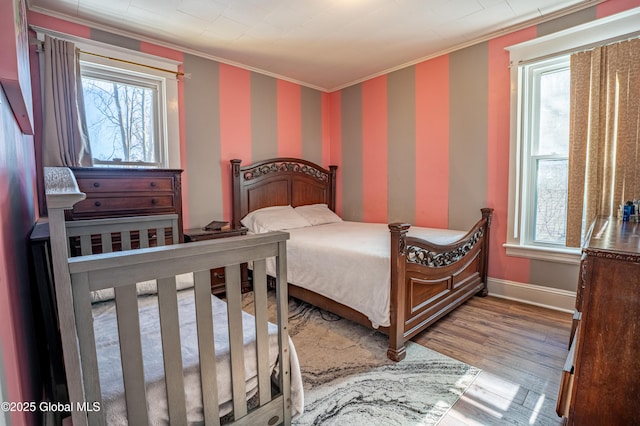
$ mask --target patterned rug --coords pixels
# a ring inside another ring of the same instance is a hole
[[[407,343],[407,357],[397,364],[386,357],[387,339],[385,335],[291,298],[289,305],[289,331],[299,357],[305,394],[305,412],[292,422],[296,425],[435,425],[474,380],[480,370],[411,342]],[[250,292],[245,299],[245,307],[252,306],[252,297]]]

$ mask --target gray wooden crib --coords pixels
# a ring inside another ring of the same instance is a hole
[[[117,376],[122,383],[122,396],[115,397],[124,408],[124,416],[131,425],[155,423],[158,410],[166,411],[158,417],[171,424],[185,424],[202,421],[206,424],[220,424],[223,413],[219,398],[221,377],[229,377],[232,400],[225,420],[235,424],[260,425],[289,424],[292,416],[290,355],[291,351],[287,330],[286,241],[288,234],[280,232],[183,244],[178,241],[177,215],[169,215],[65,222],[65,211],[84,198],[69,168],[45,168],[45,179],[57,307],[73,425],[112,423],[104,394],[106,387],[104,377]],[[122,372],[101,371],[102,335],[108,327],[96,325],[96,305],[106,312],[113,312]],[[210,268],[226,267],[226,306],[227,332],[219,333],[210,288]],[[242,311],[240,263],[253,262],[254,311],[253,337],[247,338],[247,316]],[[162,353],[145,353],[147,328],[141,329],[143,301],[152,304],[159,317],[158,336]],[[268,325],[267,283],[265,258],[277,258],[278,270],[276,294],[277,320]],[[193,341],[187,342],[183,328],[183,306],[192,306],[196,331]],[[160,359],[163,372],[159,385],[150,383],[149,359]],[[226,364],[219,364],[219,334],[228,335]],[[192,283],[182,290],[176,279],[185,276],[192,277]],[[194,393],[186,387],[195,375],[199,389]],[[153,282],[152,291],[140,292],[142,282]],[[246,377],[249,363],[255,364],[255,378]],[[166,400],[158,405],[155,389],[159,387]],[[194,366],[187,367],[190,352],[197,353]],[[110,302],[94,296],[111,292]],[[254,360],[248,360],[248,347],[252,347]],[[278,358],[275,368],[271,352]]]

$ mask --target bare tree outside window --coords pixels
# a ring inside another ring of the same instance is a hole
[[[567,63],[534,72],[536,84],[533,85],[535,93],[533,97],[536,101],[532,110],[533,121],[537,124],[532,135],[531,164],[533,183],[532,193],[533,201],[533,241],[538,243],[564,245],[566,238],[566,227],[568,176],[569,107],[570,103],[569,89],[570,85],[570,71]]]
[[[568,181],[568,160],[541,160],[538,164],[537,185],[534,239],[539,242],[558,243],[564,243],[566,235],[566,216]]]
[[[156,102],[156,91],[152,88],[92,77],[83,75],[82,79],[87,123],[92,151],[96,164],[115,163],[123,164],[140,163],[154,164],[158,162],[158,151],[155,132],[156,127],[154,106]]]

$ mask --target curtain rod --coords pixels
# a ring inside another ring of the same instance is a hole
[[[192,74],[167,69],[150,65],[143,64],[136,62],[117,58],[110,56],[86,51],[76,48],[76,52],[84,54],[99,57],[109,60],[125,63],[127,64],[139,66],[171,74],[173,74],[177,77],[181,77],[190,78]],[[43,52],[44,45],[44,41],[40,40],[32,40],[32,44],[36,44],[38,48],[38,52]]]
[[[77,49],[78,52],[84,54],[99,57],[106,59],[120,62],[133,65],[140,66],[176,75],[176,77],[185,76],[188,78],[191,76],[182,72],[169,70],[167,69],[139,63],[122,59],[116,58],[109,56],[86,51],[79,49]]]

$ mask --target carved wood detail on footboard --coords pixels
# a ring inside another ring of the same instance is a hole
[[[476,294],[483,296],[487,294],[486,284],[487,279],[489,236],[492,209],[483,208],[481,220],[459,241],[448,245],[436,245],[420,239],[406,236],[411,225],[405,224],[390,224],[391,238],[391,322],[389,330],[390,341],[387,355],[394,360],[401,360],[406,356],[404,342],[414,336]]]

